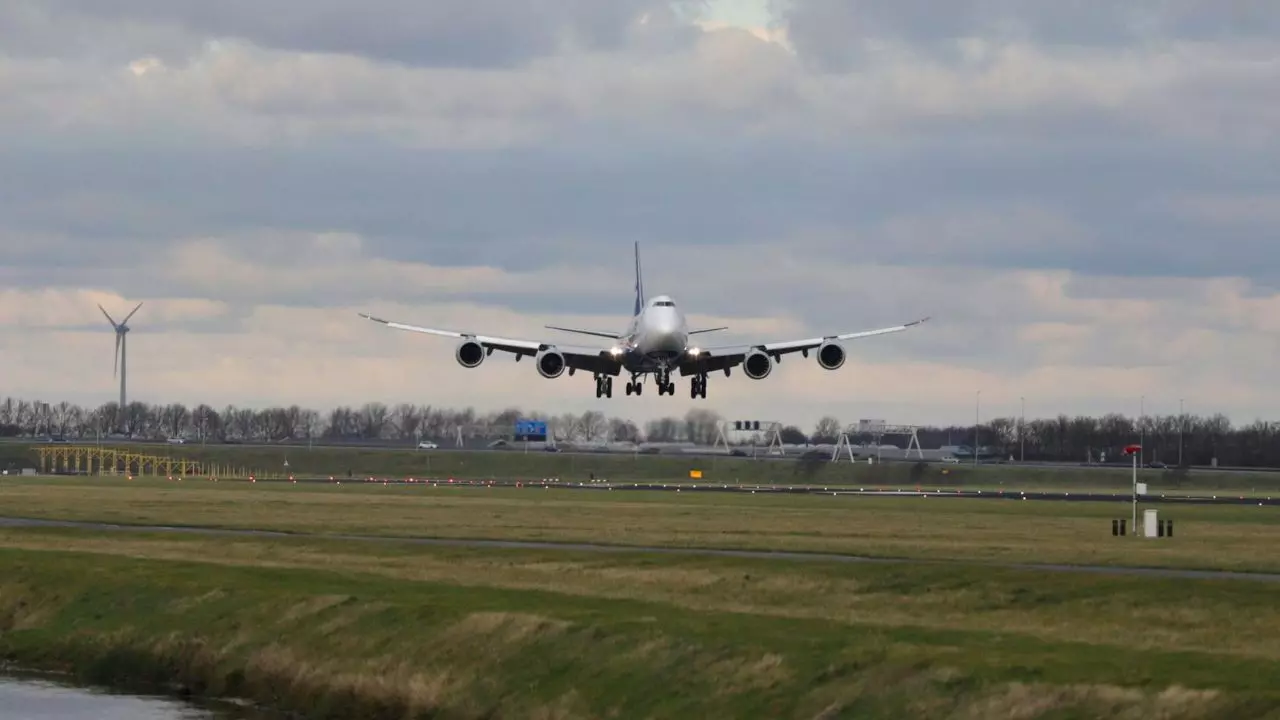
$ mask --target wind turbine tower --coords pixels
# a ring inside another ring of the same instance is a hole
[[[98,307],[111,324],[115,332],[115,362],[113,366],[113,377],[118,373],[120,380],[120,387],[119,410],[122,426],[126,403],[127,334],[130,329],[127,323],[142,305],[141,301],[120,323],[116,323],[99,303]]]

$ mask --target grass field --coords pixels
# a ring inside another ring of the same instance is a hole
[[[1129,489],[1132,479],[1130,468],[1053,467],[892,462],[873,465],[727,457],[684,457],[614,454],[589,454],[506,451],[422,451],[403,449],[272,447],[212,445],[179,446],[133,446],[136,451],[201,461],[211,465],[251,469],[262,473],[346,477],[432,477],[526,479],[558,478],[584,480],[592,476],[620,481],[637,480],[677,481],[689,478],[690,470],[700,470],[707,481],[752,484],[789,483],[950,487],[1010,487],[1018,489]],[[1195,470],[1189,472],[1142,470],[1139,479],[1150,484],[1152,492],[1226,491],[1280,493],[1280,473]],[[0,444],[0,464],[25,463],[35,467],[37,448],[51,445]]]
[[[0,515],[132,524],[186,525],[298,532],[603,543],[623,545],[782,550],[930,559],[1129,565],[1280,572],[1280,553],[1259,552],[1259,548],[1280,547],[1280,509],[1273,506],[1159,506],[1162,516],[1175,521],[1176,537],[1159,541],[1111,536],[1111,519],[1131,516],[1129,503],[1084,503],[968,499],[726,494],[521,488],[462,488],[430,485],[310,484],[67,478],[63,479],[16,479],[0,483]]]
[[[237,695],[307,712],[309,717],[566,718],[629,717],[912,718],[1280,718],[1280,610],[1275,583],[1076,574],[995,567],[986,561],[1047,561],[1279,570],[1280,511],[1270,507],[1179,507],[1177,536],[1158,540],[1110,537],[1109,517],[1128,514],[1127,504],[989,501],[406,487],[359,484],[336,486],[81,479],[0,482],[0,515],[128,522],[271,528],[306,532],[552,540],[711,547],[777,547],[950,560],[939,564],[851,564],[702,556],[451,548],[306,537],[265,538],[51,529],[0,529],[0,655],[34,667],[72,667],[86,679],[136,687],[177,680],[194,692]]]

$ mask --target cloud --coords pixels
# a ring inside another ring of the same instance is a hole
[[[604,4],[593,0],[558,0],[552,4],[533,0],[436,0],[427,4],[400,0],[372,0],[356,3],[339,0],[226,0],[216,3],[125,0],[106,5],[88,0],[41,0],[37,3],[20,0],[8,11],[10,22],[39,27],[58,17],[82,23],[89,19],[124,26],[162,27],[190,35],[247,41],[261,47],[290,52],[347,54],[410,64],[461,67],[506,67],[571,49],[607,49],[623,46],[634,25],[671,15],[674,4],[653,0],[613,0]]]
[[[112,340],[95,304],[122,313],[144,299],[131,339],[132,388],[153,400],[327,404],[377,399],[572,410],[597,407],[642,418],[695,406],[685,396],[595,401],[589,379],[538,379],[529,365],[494,359],[473,372],[457,366],[449,341],[390,332],[356,318],[358,310],[444,327],[559,340],[543,324],[619,329],[631,304],[631,243],[642,242],[647,289],[674,294],[699,325],[730,325],[716,342],[802,337],[883,326],[934,315],[924,328],[850,344],[850,362],[837,374],[788,358],[766,382],[713,377],[707,404],[734,416],[758,412],[810,426],[822,414],[922,422],[968,422],[978,389],[986,412],[1008,412],[1021,396],[1040,414],[1134,410],[1136,396],[1180,398],[1245,419],[1269,412],[1280,286],[1275,198],[1280,197],[1278,15],[1263,4],[1130,3],[1122,5],[986,2],[884,4],[795,0],[764,15],[756,7],[629,0],[623,2],[257,3],[18,1],[0,6],[0,339],[13,392],[96,402],[112,397],[110,377],[90,369],[108,364]]]

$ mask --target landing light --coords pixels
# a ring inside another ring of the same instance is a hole
[[[616,356],[621,354],[623,350],[619,347],[615,346],[608,351],[613,355]]]
[[[698,348],[690,348],[688,351],[689,354],[695,356],[699,355],[702,351]]]

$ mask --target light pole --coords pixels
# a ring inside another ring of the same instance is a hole
[[[977,390],[975,397],[975,425],[974,434],[973,465],[976,467],[978,463],[979,443],[979,420],[980,396],[981,390]]]
[[[1185,425],[1185,417],[1183,409],[1184,399],[1179,399],[1179,439],[1178,462],[1178,467],[1183,467],[1183,436]]]
[[[1025,397],[1020,397],[1021,406],[1021,410],[1019,426],[1020,456],[1020,463],[1025,463]]]
[[[1132,507],[1131,526],[1133,535],[1137,537],[1136,512],[1137,496],[1138,492],[1137,481],[1138,458],[1142,451],[1141,446],[1135,445],[1131,445],[1125,448],[1125,452],[1133,456],[1132,487]]]

